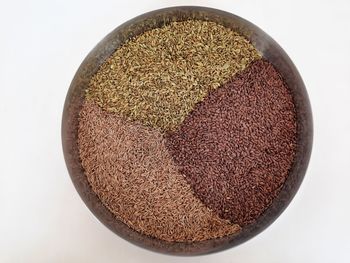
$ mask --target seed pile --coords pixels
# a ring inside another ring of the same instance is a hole
[[[151,30],[127,42],[112,55],[101,67],[95,76],[91,79],[90,86],[87,92],[87,98],[96,102],[106,111],[117,113],[131,121],[136,120],[147,126],[158,128],[164,131],[173,130],[181,123],[197,103],[205,98],[209,91],[215,89],[227,81],[236,73],[243,70],[251,62],[260,58],[259,53],[247,40],[238,33],[213,22],[199,21],[187,21],[183,22],[175,22],[161,28]]]
[[[296,148],[296,116],[292,97],[283,79],[272,64],[262,58],[252,44],[238,33],[212,22],[200,21],[172,22],[161,28],[151,30],[126,42],[103,64],[92,78],[86,91],[86,98],[80,113],[78,139],[81,162],[90,185],[101,201],[118,219],[136,231],[155,238],[171,242],[194,242],[221,237],[238,232],[243,227],[252,223],[268,208],[283,186],[293,162]]]
[[[185,120],[177,131],[168,135],[167,146],[180,171],[191,185],[195,193],[204,203],[221,217],[243,226],[252,222],[267,208],[278,193],[286,178],[293,161],[296,144],[296,124],[294,106],[291,96],[280,75],[268,61],[259,60],[254,62],[245,70],[231,81],[209,94],[205,100],[197,105],[193,111]]]
[[[220,237],[237,232],[241,227],[220,218],[209,210],[193,193],[182,175],[178,173],[177,169],[165,146],[164,138],[158,131],[135,123],[131,123],[116,115],[105,112],[93,102],[85,102],[80,114],[79,137],[80,154],[85,173],[93,189],[107,208],[126,224],[137,231],[167,241],[197,241]]]

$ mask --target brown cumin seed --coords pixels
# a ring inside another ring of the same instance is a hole
[[[87,94],[87,98],[96,102],[105,110],[117,113],[129,120],[136,120],[147,126],[158,128],[164,131],[173,130],[181,123],[197,103],[205,98],[210,90],[215,89],[230,79],[233,75],[242,70],[251,62],[262,57],[249,41],[238,33],[213,22],[188,20],[183,22],[174,22],[164,27],[151,30],[127,42],[112,55],[101,67],[95,76],[91,79]]]

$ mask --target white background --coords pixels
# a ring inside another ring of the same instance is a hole
[[[0,9],[0,217],[0,262],[85,262],[153,262],[257,262],[261,263],[288,262],[350,262],[350,88],[350,1],[306,1],[256,0],[202,1],[138,0],[86,1],[9,1],[1,0]],[[83,59],[98,41],[120,24],[142,13],[160,8],[175,5],[202,5],[225,10],[246,18],[260,27],[269,34],[285,49],[297,66],[306,84],[312,104],[314,120],[314,146],[311,160],[306,177],[296,197],[286,211],[266,231],[239,247],[212,255],[192,258],[184,258],[162,255],[144,250],[128,243],[111,232],[98,221],[86,207],[75,190],[67,172],[62,153],[60,133],[63,104],[70,82]]]

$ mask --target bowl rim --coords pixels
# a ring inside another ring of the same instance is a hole
[[[142,14],[120,25],[99,42],[87,56],[81,64],[72,81],[67,94],[63,110],[61,132],[63,150],[66,164],[73,183],[81,198],[93,214],[106,226],[112,231],[129,242],[144,248],[161,253],[177,255],[198,255],[216,252],[236,246],[259,234],[277,219],[290,203],[304,178],[311,154],[313,137],[313,123],[310,102],[305,86],[297,69],[287,54],[274,40],[258,27],[252,23],[236,15],[217,9],[199,6],[174,6],[156,10]],[[249,39],[259,52],[278,69],[291,91],[296,109],[297,121],[297,143],[296,156],[287,179],[279,193],[268,208],[254,223],[245,227],[238,233],[221,238],[191,243],[175,242],[168,242],[144,235],[130,228],[125,224],[117,219],[102,203],[89,184],[80,163],[79,152],[77,141],[77,127],[78,115],[84,99],[84,91],[91,77],[105,60],[129,38],[140,34],[146,31],[173,21],[181,21],[190,19],[214,21],[239,32]]]

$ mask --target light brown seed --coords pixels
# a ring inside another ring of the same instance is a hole
[[[132,123],[114,114],[104,111],[95,103],[86,101],[80,113],[79,134],[79,141],[80,155],[87,179],[102,202],[117,218],[135,230],[150,236],[167,241],[188,242],[204,240],[220,237],[234,233],[240,230],[240,226],[221,219],[207,208],[201,201],[194,196],[190,186],[186,183],[185,179],[177,170],[170,155],[165,146],[165,140],[160,132],[154,129],[145,127],[139,124]]]

